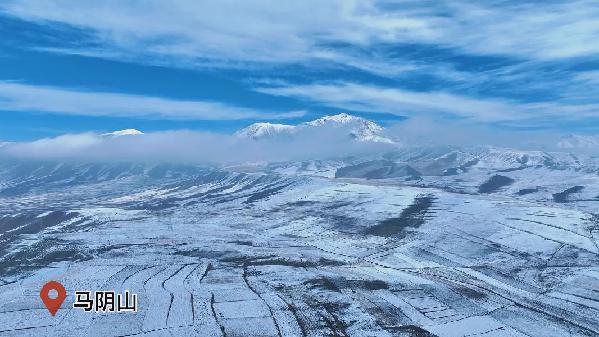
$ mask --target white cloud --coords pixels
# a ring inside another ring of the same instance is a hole
[[[360,44],[369,42],[373,36],[384,34],[389,25],[408,27],[426,24],[405,20],[392,24],[354,17],[359,13],[369,14],[376,11],[369,2],[343,1],[304,1],[300,2],[262,1],[224,1],[214,2],[180,1],[147,1],[143,2],[105,1],[99,2],[58,0],[54,1],[12,1],[3,6],[6,12],[25,19],[60,22],[95,30],[99,41],[110,47],[131,52],[142,51],[146,53],[183,57],[220,59],[224,57],[230,60],[247,61],[289,62],[310,58],[316,44],[322,42],[344,42]]]
[[[36,86],[11,82],[0,82],[0,110],[13,111],[32,111],[79,115],[104,116],[119,116],[143,118],[202,120],[268,119],[278,119],[302,116],[305,112],[299,111],[276,113],[267,113],[216,102],[175,100],[157,97],[112,93],[69,90],[55,87]]]
[[[337,83],[333,84],[319,84],[266,88],[259,88],[258,91],[274,95],[293,97],[316,102],[343,109],[367,112],[382,112],[405,116],[420,114],[441,114],[452,115],[486,121],[493,121],[509,118],[517,118],[509,105],[499,102],[472,99],[467,97],[440,92],[416,92],[400,89],[388,88],[350,83]]]
[[[452,39],[449,44],[470,52],[485,54],[502,54],[525,58],[542,59],[555,59],[599,54],[599,45],[595,42],[599,37],[599,8],[595,0],[574,0],[576,1],[528,3],[524,2],[496,2],[494,6],[464,1],[449,2],[452,16],[447,23],[445,38]]]
[[[557,102],[535,103],[520,103],[506,100],[488,99],[479,99],[443,92],[418,92],[395,88],[390,88],[350,83],[333,83],[328,84],[292,85],[280,87],[258,88],[259,92],[289,97],[293,97],[323,104],[333,107],[355,111],[389,113],[405,116],[426,115],[430,116],[437,115],[459,117],[478,122],[488,122],[529,121],[533,127],[537,119],[542,119],[546,122],[557,123],[561,120],[580,120],[591,117],[599,117],[599,104],[570,105]]]
[[[385,143],[349,141],[348,134],[342,130],[330,129],[322,130],[314,129],[300,136],[282,139],[267,139],[256,141],[230,135],[193,131],[172,131],[149,133],[139,135],[119,137],[107,137],[94,133],[72,134],[26,142],[5,143],[0,149],[0,157],[28,159],[136,162],[166,162],[220,164],[239,164],[251,162],[276,162],[296,160],[311,160],[343,157],[353,155],[372,155],[389,149],[393,146]]]
[[[340,63],[377,71],[394,63],[392,59],[379,58],[380,66],[365,61],[359,56],[331,47],[336,44],[371,48],[379,43],[420,43],[461,49],[467,53],[488,54],[501,54],[534,59],[549,59],[593,55],[599,54],[599,46],[596,42],[599,37],[599,8],[593,0],[528,4],[516,2],[473,3],[469,1],[441,1],[435,2],[401,1],[391,4],[386,1],[370,0],[334,0],[328,1],[308,0],[296,2],[271,0],[239,1],[227,0],[221,1],[153,0],[141,2],[136,1],[28,0],[8,0],[2,6],[4,12],[26,20],[64,23],[93,31],[100,46],[106,50],[91,50],[104,55],[115,53],[128,57],[147,56],[171,57],[181,61],[204,60],[210,64],[217,62],[301,62],[317,59],[332,60]]]

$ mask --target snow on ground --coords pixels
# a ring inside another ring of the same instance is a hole
[[[387,180],[339,179],[289,174],[210,171],[156,181],[126,177],[27,190],[0,197],[0,336],[440,336],[596,336],[599,332],[599,265],[597,205],[581,199],[559,202],[546,196],[585,179],[588,191],[593,178],[565,172],[560,182],[557,173],[546,173],[545,180],[517,171],[504,173],[518,181],[494,193],[477,193],[475,189],[489,174],[465,173],[456,184],[468,192],[447,189],[450,177],[424,178],[418,183]],[[74,290],[129,290],[139,295],[139,313],[88,313],[72,308]],[[54,319],[47,313],[38,297],[39,287],[52,278],[64,284],[69,296]],[[513,191],[532,185],[548,190],[543,196],[517,196]]]

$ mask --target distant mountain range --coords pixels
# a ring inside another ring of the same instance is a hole
[[[274,160],[250,159],[226,165],[245,166],[242,170],[264,170],[285,174],[300,174],[375,179],[405,177],[410,178],[432,176],[454,177],[478,172],[503,173],[526,170],[547,169],[554,171],[569,171],[599,174],[599,158],[583,151],[574,155],[574,149],[596,150],[599,145],[599,137],[575,135],[568,135],[557,140],[554,148],[558,148],[562,151],[531,151],[490,146],[421,146],[406,144],[388,134],[383,127],[369,120],[344,113],[335,115],[326,116],[296,125],[265,123],[255,123],[236,132],[233,137],[239,140],[256,141],[268,140],[274,143],[292,141],[288,151],[302,150],[305,145],[302,141],[315,139],[318,141],[309,145],[318,147],[322,138],[325,143],[329,138],[324,136],[335,134],[334,140],[339,142],[339,136],[347,138],[349,145],[353,141],[361,143],[377,143],[372,149],[368,147],[358,154],[331,151],[325,154],[314,151],[315,155],[296,160]],[[156,173],[164,171],[165,176],[185,174],[188,168],[172,167],[155,171],[147,167],[139,168],[140,161],[131,161],[138,164],[116,168],[108,162],[106,167],[94,166],[94,179],[106,177],[135,175],[141,172],[151,172],[150,176],[161,175]],[[122,138],[117,141],[133,141],[138,137],[153,137],[135,129],[125,129],[98,135],[109,143],[116,138]],[[43,163],[51,173],[55,171],[53,164]],[[0,143],[0,148],[9,148],[11,143]],[[85,176],[91,175],[85,167]],[[4,167],[7,171],[14,171],[8,167]],[[93,161],[95,165],[102,162]],[[341,143],[346,143],[342,138]],[[47,172],[43,170],[35,172]]]
[[[121,160],[117,161],[35,160],[9,158],[0,163],[0,195],[9,196],[29,193],[39,188],[73,186],[79,184],[95,184],[114,180],[133,181],[140,184],[156,180],[167,181],[186,178],[190,179],[211,170],[253,174],[258,172],[288,177],[293,176],[306,176],[351,179],[390,179],[412,185],[439,188],[462,193],[505,193],[530,198],[565,200],[576,197],[582,200],[599,200],[595,184],[599,170],[599,158],[594,155],[569,153],[569,149],[584,146],[592,149],[596,141],[593,137],[570,135],[559,140],[562,151],[530,151],[489,146],[409,146],[389,136],[382,127],[366,119],[342,113],[295,125],[256,123],[236,132],[234,136],[243,143],[267,140],[276,143],[280,142],[290,151],[303,150],[304,140],[315,138],[318,142],[309,146],[319,146],[320,136],[333,134],[347,138],[347,144],[367,145],[366,150],[358,154],[333,152],[320,153],[300,159],[249,159],[223,164],[215,163],[203,165],[191,161],[186,164],[174,161],[165,161]],[[127,129],[98,135],[109,143],[125,146],[126,142],[153,136],[134,129]],[[10,147],[9,143],[0,143],[0,147]],[[273,144],[259,144],[267,149]],[[562,197],[564,190],[569,197]],[[245,144],[233,144],[242,148]],[[537,188],[540,184],[546,188]],[[577,186],[586,186],[583,190]]]
[[[591,150],[591,149],[595,150],[599,148],[599,136],[580,135],[570,134],[569,135],[562,137],[558,142],[557,146],[561,149],[567,150],[570,149],[578,149],[582,150],[586,149]]]

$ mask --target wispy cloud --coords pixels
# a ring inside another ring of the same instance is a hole
[[[297,62],[321,57],[360,65],[359,58],[338,51],[332,45],[373,46],[379,44],[416,43],[461,49],[467,53],[508,55],[525,58],[548,59],[594,55],[599,53],[599,46],[595,42],[599,35],[598,8],[593,0],[539,3],[501,2],[473,3],[469,1],[401,1],[393,4],[383,1],[334,0],[325,2],[314,0],[296,2],[269,0],[245,1],[143,1],[103,1],[59,0],[38,1],[32,0],[8,0],[2,6],[3,12],[26,20],[63,23],[95,32],[98,43],[105,48],[130,54],[151,54],[181,58],[260,62]]]
[[[592,71],[587,71],[576,74],[575,79],[575,80],[588,84],[594,85],[594,88],[597,88],[597,85],[599,85],[599,70],[596,70]]]
[[[62,88],[30,85],[12,82],[0,81],[0,110],[11,111],[31,111],[79,115],[102,116],[116,116],[140,118],[152,118],[176,120],[225,120],[248,119],[278,119],[298,117],[303,115],[304,111],[278,112],[264,112],[217,102],[176,100],[156,97],[115,93],[70,90]]]
[[[599,46],[594,42],[599,35],[599,23],[597,19],[599,9],[593,0],[577,0],[573,1],[527,2],[510,1],[483,3],[475,3],[467,1],[447,2],[451,15],[447,21],[446,32],[443,37],[451,40],[446,43],[470,52],[486,54],[510,55],[521,58],[540,59],[554,59],[595,55],[599,53]]]
[[[262,76],[296,82],[286,86],[260,89],[263,93],[292,97],[354,111],[387,112],[403,115],[449,115],[485,122],[504,122],[522,126],[550,125],[565,120],[581,120],[597,117],[599,102],[596,97],[596,75],[588,64],[575,70],[574,65],[599,56],[599,8],[594,0],[530,2],[508,1],[473,2],[464,0],[430,1],[343,0],[294,2],[271,0],[238,1],[226,0],[217,2],[180,0],[158,1],[7,0],[0,4],[0,13],[42,25],[50,30],[56,25],[86,32],[89,39],[66,44],[52,43],[32,47],[40,50],[171,66],[223,68],[232,67],[245,71],[240,78]],[[127,100],[131,102],[114,106],[98,101],[97,108],[85,106],[84,113],[93,114],[120,111],[121,115],[167,116],[173,118],[229,119],[252,118],[269,119],[298,116],[298,112],[261,115],[254,111],[224,103],[175,101],[158,98],[101,94],[115,102]],[[337,83],[309,85],[304,83],[321,83],[324,78],[333,79]],[[48,112],[56,103],[35,108]],[[64,104],[68,113],[80,109]],[[366,76],[372,85],[360,83]],[[334,73],[339,67],[346,77]]]
[[[443,92],[418,92],[401,89],[375,86],[352,83],[331,83],[325,84],[295,85],[257,88],[260,92],[276,95],[291,97],[319,103],[338,108],[366,112],[382,112],[408,116],[419,115],[457,117],[479,122],[501,122],[526,121],[531,126],[537,125],[538,120],[543,120],[544,126],[564,120],[581,120],[586,118],[599,117],[599,104],[584,104],[576,105],[553,102],[521,103],[507,100],[489,99],[480,99]]]

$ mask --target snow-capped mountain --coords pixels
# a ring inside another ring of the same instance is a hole
[[[144,133],[140,131],[135,129],[123,129],[125,130],[120,130],[108,133],[102,134],[102,136],[109,137],[117,137],[128,136],[141,135]]]
[[[384,135],[384,129],[376,123],[360,117],[354,116],[345,113],[341,113],[336,115],[327,116],[308,122],[302,123],[298,125],[292,125],[265,123],[256,123],[249,126],[236,132],[237,137],[255,139],[262,139],[275,137],[296,135],[305,131],[318,129],[323,130],[329,129],[333,130],[346,129],[348,136],[358,141],[366,141],[388,143],[394,143],[394,141]]]
[[[247,127],[236,132],[236,136],[241,138],[256,139],[260,139],[283,135],[290,135],[295,128],[295,127],[290,125],[280,124],[266,123],[262,122],[260,123],[255,123]]]
[[[350,115],[345,113],[323,117],[310,122],[303,123],[299,127],[327,127],[338,128],[345,127],[349,129],[350,135],[353,138],[360,141],[370,141],[392,143],[394,142],[387,137],[384,136],[384,129],[376,123],[363,118]]]

